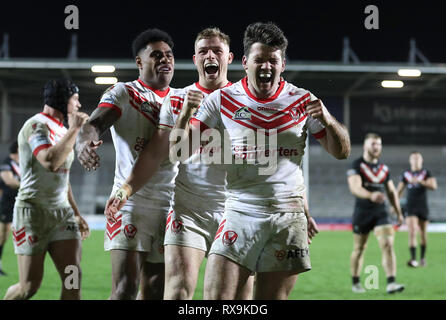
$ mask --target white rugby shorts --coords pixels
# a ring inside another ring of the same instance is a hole
[[[294,271],[300,273],[311,270],[310,256],[307,229],[307,219],[303,212],[256,213],[252,212],[241,212],[227,209],[220,224],[209,254],[219,254],[255,272]]]
[[[35,255],[44,253],[47,249],[50,242],[64,240],[76,239],[81,240],[81,236],[78,225],[75,219],[74,212],[71,207],[55,208],[49,209],[30,205],[25,207],[19,206],[15,206],[13,216],[12,229],[14,248],[16,254],[27,255]]]

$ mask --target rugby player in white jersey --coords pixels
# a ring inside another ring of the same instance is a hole
[[[4,298],[8,300],[17,299],[28,299],[36,293],[40,286],[43,276],[45,255],[48,250],[62,281],[61,299],[81,299],[81,240],[89,236],[89,226],[81,216],[74,199],[69,181],[69,172],[74,156],[73,149],[76,137],[81,127],[88,120],[88,115],[77,111],[81,106],[77,87],[70,80],[50,80],[44,87],[44,107],[42,112],[35,115],[26,121],[18,135],[18,145],[20,157],[21,182],[15,202],[12,226],[15,252],[18,257],[19,282],[9,287]],[[66,286],[65,282],[66,278],[76,276],[78,285]],[[64,127],[63,122],[67,118],[69,129]]]
[[[165,242],[166,276],[165,299],[192,299],[194,294],[201,263],[209,250],[224,211],[225,195],[226,173],[222,166],[214,165],[207,165],[193,162],[199,159],[200,153],[198,152],[184,163],[179,164],[179,172],[175,182],[174,206],[168,217],[166,229]],[[124,204],[127,198],[144,184],[156,171],[160,161],[168,155],[163,146],[169,143],[169,136],[178,119],[185,119],[182,110],[195,109],[203,99],[216,89],[227,87],[233,84],[227,80],[227,73],[228,65],[233,61],[233,55],[230,51],[230,38],[217,28],[207,28],[198,33],[195,41],[193,61],[197,68],[199,81],[183,89],[173,89],[165,103],[160,118],[159,132],[162,137],[159,141],[152,140],[141,154],[122,191],[123,200],[118,200],[108,207],[111,215]],[[253,281],[252,277],[246,284],[238,297],[245,300],[251,296]]]
[[[310,230],[315,225],[307,222],[304,206],[304,196],[305,190],[301,165],[308,130],[328,152],[338,159],[347,159],[351,149],[348,131],[328,111],[324,104],[307,90],[295,87],[282,79],[281,74],[285,68],[285,53],[288,41],[281,30],[273,23],[254,23],[245,30],[243,66],[248,76],[229,87],[217,90],[201,103],[197,113],[190,123],[185,121],[186,134],[191,127],[189,138],[208,128],[215,128],[228,135],[233,163],[227,166],[227,197],[224,216],[211,248],[206,266],[204,299],[233,299],[237,297],[243,285],[252,272],[257,272],[254,299],[286,299],[294,285],[298,274],[311,269],[308,246]],[[257,158],[263,151],[263,156],[276,158],[276,167],[266,175],[261,173],[261,165]],[[271,140],[265,144],[247,139],[247,134],[260,134]],[[256,160],[236,165],[235,158]],[[273,137],[277,142],[276,146],[272,141]],[[209,132],[214,136],[216,130]],[[196,111],[190,110],[189,116]]]
[[[148,29],[137,36],[132,45],[133,52],[139,72],[139,78],[131,82],[115,84],[104,93],[98,106],[80,132],[77,143],[78,159],[87,170],[95,170],[99,165],[99,157],[95,151],[102,143],[99,137],[110,127],[116,154],[116,166],[114,184],[111,197],[122,187],[132,168],[140,152],[151,139],[157,140],[159,133],[157,129],[161,107],[171,88],[169,87],[174,71],[173,41],[167,33],[158,29]],[[164,263],[163,246],[165,222],[170,208],[176,172],[176,166],[166,160],[151,181],[143,186],[126,204],[119,213],[113,216],[107,216],[107,224],[104,239],[105,250],[110,251],[112,268],[112,286],[111,299],[135,299],[141,279],[141,299],[162,299],[164,282]],[[164,147],[168,151],[168,143]]]

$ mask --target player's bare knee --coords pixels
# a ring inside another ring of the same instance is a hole
[[[138,280],[134,280],[122,279],[117,285],[114,294],[115,298],[121,300],[134,300],[136,297],[139,285]]]

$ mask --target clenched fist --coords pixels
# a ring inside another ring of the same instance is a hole
[[[68,123],[70,130],[71,128],[76,129],[80,129],[85,122],[89,119],[89,117],[86,113],[80,112],[75,112],[68,114]]]
[[[316,99],[318,100],[310,101],[306,106],[306,113],[311,116],[315,119],[318,119],[325,127],[329,126],[335,121],[323,103],[320,99]]]
[[[186,113],[187,111],[189,115],[190,115],[194,114],[204,97],[203,93],[200,91],[193,90],[189,90],[186,96],[183,104],[183,108]]]

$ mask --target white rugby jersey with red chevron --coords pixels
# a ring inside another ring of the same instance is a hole
[[[138,154],[144,146],[150,140],[158,125],[160,112],[163,103],[171,88],[169,88],[164,91],[156,90],[150,87],[139,79],[134,81],[124,83],[120,82],[109,88],[103,95],[99,103],[98,108],[113,108],[119,113],[120,117],[111,128],[111,132],[116,154],[116,159],[114,185],[114,191],[123,183],[130,174]],[[123,209],[125,210],[132,206],[144,207],[144,201],[152,201],[147,198],[155,199],[165,196],[170,198],[173,193],[174,181],[177,171],[176,167],[167,159],[162,164],[159,170],[147,184],[132,197],[129,199]],[[136,204],[134,199],[139,199]]]
[[[36,205],[42,205],[48,208],[70,207],[67,196],[68,192],[69,173],[74,157],[74,151],[71,151],[64,163],[55,173],[43,167],[35,158],[40,151],[51,147],[58,143],[63,137],[67,131],[62,122],[48,114],[41,112],[28,119],[21,129],[18,135],[18,149],[20,157],[19,161],[21,173],[21,178],[20,187],[16,199],[16,204],[22,206],[28,203]]]
[[[235,157],[240,157],[240,153],[248,158],[253,154],[264,152],[266,156],[277,156],[277,169],[271,175],[259,175],[259,162],[253,163],[233,164],[227,166],[227,182],[228,198],[226,205],[228,209],[241,210],[259,210],[263,212],[292,212],[296,210],[297,204],[297,197],[301,197],[305,189],[301,165],[306,142],[307,130],[318,140],[326,134],[324,126],[317,120],[306,114],[305,109],[307,102],[318,99],[308,91],[297,87],[282,80],[275,95],[267,99],[258,99],[249,91],[246,77],[229,87],[218,90],[211,94],[200,106],[196,115],[192,120],[195,126],[200,121],[202,131],[207,128],[213,128],[226,131],[230,138],[233,163],[235,163]],[[257,135],[263,129],[267,136],[263,145],[246,140],[247,130],[252,130]],[[277,150],[270,147],[269,140],[273,133],[267,130],[277,130]]]
[[[182,191],[196,195],[211,200],[203,203],[208,209],[210,205],[215,204],[221,207],[224,206],[225,198],[226,172],[222,166],[218,165],[208,165],[200,163],[193,163],[200,159],[198,150],[194,155],[187,160],[184,164],[179,164],[179,171],[176,180],[175,192]],[[181,111],[186,94],[190,90],[202,91],[205,99],[213,91],[205,89],[197,82],[182,89],[172,89],[161,112],[159,126],[161,128],[168,129],[172,129]],[[232,85],[229,81],[225,87]]]

